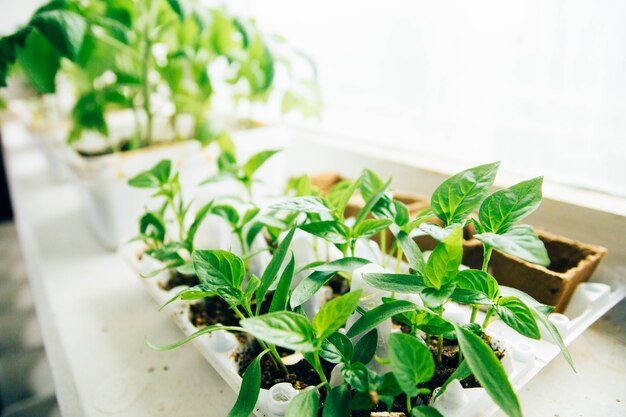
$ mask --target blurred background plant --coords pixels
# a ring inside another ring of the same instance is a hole
[[[193,137],[205,144],[217,140],[227,140],[227,134],[220,119],[235,119],[238,126],[255,127],[253,109],[255,104],[278,107],[277,112],[297,111],[306,117],[319,115],[321,103],[314,64],[305,54],[290,47],[283,37],[264,35],[254,20],[231,15],[225,7],[205,7],[191,1],[110,0],[53,0],[35,11],[29,22],[14,33],[0,39],[0,85],[6,86],[8,76],[25,78],[39,94],[62,94],[71,91],[71,126],[68,143],[81,141],[86,131],[97,132],[105,141],[104,152],[141,148],[158,141]],[[119,139],[111,127],[110,113],[130,113],[131,126]],[[221,102],[219,108],[213,107],[215,97]]]

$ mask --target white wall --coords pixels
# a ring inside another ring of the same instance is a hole
[[[325,99],[324,127],[382,145],[465,161],[468,165],[500,159],[504,170],[525,175],[544,175],[550,180],[626,195],[626,0],[533,0],[515,1],[337,0],[228,0],[232,9],[254,15],[265,30],[285,35],[292,43],[309,52],[317,60]],[[1,0],[0,32],[8,32],[15,23],[25,20],[38,0]],[[220,0],[203,0],[213,4]]]
[[[290,41],[311,53],[318,63],[326,102],[324,126],[382,144],[467,161],[467,165],[499,159],[503,160],[503,169],[527,175],[545,175],[550,180],[626,195],[626,2],[621,0],[434,1],[416,0],[322,0],[314,1],[248,0],[237,3],[240,9],[249,11],[265,29],[286,35]]]

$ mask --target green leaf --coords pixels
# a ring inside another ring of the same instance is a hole
[[[401,230],[396,233],[396,238],[406,257],[410,267],[416,272],[423,273],[425,265],[424,257],[422,252],[418,246],[412,238],[404,231]]]
[[[439,289],[444,285],[453,282],[458,272],[459,267],[461,263],[463,254],[462,237],[462,228],[458,227],[446,238],[437,245],[429,257],[424,270],[424,283],[429,287]]]
[[[212,213],[228,221],[230,225],[234,228],[238,225],[240,217],[238,211],[234,207],[224,204],[214,206],[211,210]]]
[[[502,365],[492,350],[481,338],[470,331],[463,328],[454,322],[452,322],[456,332],[458,341],[464,356],[475,377],[495,402],[505,413],[511,417],[522,417],[522,413],[519,402],[508,379],[507,375]]]
[[[316,390],[309,390],[301,392],[292,399],[287,408],[285,415],[285,417],[318,417],[319,398]]]
[[[464,221],[460,223],[455,223],[443,228],[439,225],[428,223],[421,224],[419,227],[420,230],[425,233],[432,237],[438,241],[442,241],[448,237],[452,231],[459,227],[463,228],[465,223]]]
[[[193,250],[193,242],[196,234],[202,222],[211,209],[214,201],[210,201],[210,202],[206,204],[198,210],[190,227],[187,233],[186,241],[188,249],[191,251]]]
[[[571,355],[560,334],[557,328],[549,319],[549,314],[553,311],[553,307],[542,304],[529,295],[519,290],[510,287],[502,286],[501,287],[503,294],[507,296],[515,296],[524,302],[530,309],[535,319],[543,324],[559,347],[564,357],[573,370],[576,372]]]
[[[409,301],[400,300],[396,300],[378,306],[369,311],[360,318],[351,326],[346,335],[347,337],[351,338],[374,328],[379,324],[388,319],[396,315],[404,312],[413,311],[418,308],[415,304]]]
[[[328,192],[325,198],[328,206],[331,207],[335,218],[342,220],[344,217],[345,210],[353,194],[355,193],[356,189],[359,185],[359,180],[355,181],[342,181],[334,185]]]
[[[36,14],[30,24],[38,29],[62,55],[75,62],[79,55],[88,27],[86,20],[78,14],[67,10],[51,10]]]
[[[527,225],[518,225],[512,227],[503,234],[497,234],[490,232],[477,234],[473,237],[498,250],[526,261],[532,263],[547,267],[551,263],[545,246],[536,233],[533,228]]]
[[[455,283],[447,283],[438,288],[426,287],[420,294],[420,296],[426,305],[433,307],[442,305],[446,303],[455,291],[456,287]]]
[[[500,298],[497,305],[495,307],[496,312],[502,321],[503,321],[510,327],[519,333],[530,338],[538,340],[541,337],[539,329],[531,310],[520,299],[510,296]]]
[[[159,310],[161,310],[168,305],[178,300],[197,300],[213,296],[216,294],[210,291],[207,291],[205,286],[201,284],[193,287],[189,287],[182,290],[177,294],[161,306]]]
[[[492,276],[485,272],[472,269],[468,269],[459,272],[456,277],[456,283],[457,289],[472,290],[477,291],[485,295],[489,299],[494,301],[498,298],[500,293],[498,283]]]
[[[162,160],[149,170],[142,172],[128,180],[128,184],[133,187],[140,188],[159,188],[167,183],[169,179],[171,171],[171,160]]]
[[[139,223],[139,227],[140,233],[148,238],[153,239],[159,242],[164,242],[166,232],[164,223],[162,219],[158,214],[152,212],[148,212],[142,216]]]
[[[406,224],[401,227],[401,230],[408,234],[409,234],[416,228],[427,221],[431,220],[435,215],[432,209],[428,208],[423,210],[417,214],[415,219],[410,221]]]
[[[492,305],[494,302],[488,298],[485,294],[479,291],[459,288],[455,288],[453,293],[450,295],[450,299],[454,301],[462,304],[473,305]]]
[[[184,20],[189,12],[190,8],[190,6],[186,0],[168,0],[168,3],[172,9],[178,16],[180,20]]]
[[[274,281],[282,265],[290,245],[296,229],[294,226],[288,233],[280,244],[262,275],[261,282],[256,295],[257,299],[256,315],[260,314],[261,305],[268,290]]]
[[[349,417],[350,413],[350,406],[351,396],[347,385],[343,384],[331,389],[325,401],[323,410],[322,417]]]
[[[424,342],[411,335],[406,334],[396,333],[389,336],[389,357],[391,364],[391,368],[396,379],[401,388],[408,396],[415,397],[419,392],[417,385],[430,380],[434,374],[435,364],[431,352]]]
[[[376,205],[385,195],[391,183],[392,179],[390,178],[387,182],[380,186],[379,188],[373,196],[367,200],[365,205],[359,212],[356,219],[355,228],[360,223],[365,220],[372,210]]]
[[[297,287],[293,290],[290,301],[291,308],[294,308],[309,300],[316,292],[338,272],[352,273],[356,269],[370,263],[368,260],[356,257],[347,257],[318,266],[312,273],[300,282]]]
[[[369,392],[369,374],[368,370],[363,363],[357,362],[347,366],[342,369],[342,374],[346,383],[359,392]]]
[[[542,199],[542,189],[543,177],[538,177],[533,179],[521,182],[509,188],[497,191],[492,194],[484,200],[480,208],[479,215],[479,221],[485,232],[491,232],[500,234],[507,231],[513,224],[523,219],[538,208]]]
[[[363,275],[363,279],[371,286],[375,288],[387,291],[412,294],[421,294],[425,288],[423,277],[419,275],[411,274],[379,273],[368,273]]]
[[[361,363],[366,365],[373,359],[377,349],[378,339],[378,332],[376,328],[374,328],[363,336],[354,346],[354,353],[350,363]]]
[[[204,327],[192,334],[178,341],[168,345],[157,345],[153,343],[146,339],[146,344],[152,349],[158,351],[166,351],[174,349],[183,345],[201,336],[217,331],[232,330],[237,331],[241,331],[242,329],[238,327],[234,326],[225,326],[219,324],[215,325]]]
[[[272,301],[269,310],[269,312],[283,311],[287,309],[288,305],[290,287],[294,275],[295,263],[295,259],[292,252],[291,259],[285,268],[282,273],[275,291],[272,297]]]
[[[282,150],[279,149],[277,150],[270,150],[262,151],[250,157],[242,167],[243,174],[247,177],[251,179],[254,173],[269,159],[276,154]]]
[[[260,211],[260,208],[256,207],[252,207],[246,211],[241,219],[240,225],[238,226],[242,227],[248,223],[255,218]]]
[[[365,238],[370,237],[384,230],[392,224],[392,221],[388,219],[366,219],[361,222],[354,227],[353,236],[355,238]]]
[[[337,273],[333,271],[314,271],[314,272],[301,281],[295,289],[293,290],[290,301],[290,305],[292,309],[303,304],[307,301],[324,285]]]
[[[499,162],[497,162],[468,169],[445,180],[434,192],[431,199],[431,206],[436,215],[443,221],[445,226],[462,221],[468,215],[477,208],[489,190],[492,185],[499,167]]]
[[[310,213],[327,213],[331,210],[326,206],[321,198],[312,196],[306,196],[304,197],[296,197],[271,205],[270,208],[274,209]]]
[[[245,272],[244,262],[236,255],[230,252],[221,250],[197,250],[192,253],[192,258],[195,270],[200,282],[206,285],[213,290],[225,289],[233,289],[240,292]]]
[[[411,412],[409,417],[444,417],[436,408],[429,406],[419,405],[412,408]]]
[[[60,55],[58,52],[38,30],[32,30],[26,39],[24,46],[16,48],[17,59],[26,76],[31,82],[37,91],[44,93],[55,93],[55,78],[60,66]]]
[[[247,330],[255,337],[266,342],[288,349],[298,352],[311,352],[315,351],[315,339],[312,327],[307,318],[300,314],[286,311],[282,311],[245,319],[241,320],[241,326]]]
[[[261,368],[260,363],[261,357],[268,351],[266,351],[259,355],[249,364],[244,373],[241,386],[237,398],[236,402],[232,409],[229,413],[227,417],[249,417],[253,412],[260,393],[261,383]]]
[[[560,333],[556,326],[549,320],[548,316],[535,308],[531,308],[531,312],[536,320],[540,321],[546,328],[552,337],[559,347],[563,356],[568,363],[571,367],[574,372],[576,372],[572,358],[567,347],[564,342]]]
[[[346,257],[337,260],[325,263],[316,267],[315,266],[315,271],[332,272],[343,272],[351,274],[357,269],[363,266],[372,263],[368,260],[363,258],[355,257]]]
[[[313,328],[318,339],[324,339],[329,336],[341,327],[354,312],[358,305],[363,290],[359,290],[349,292],[328,302],[322,306],[318,313],[314,316],[312,323]]]
[[[300,226],[300,229],[315,236],[320,237],[334,244],[344,244],[347,242],[350,235],[350,231],[344,224],[337,221],[317,221],[319,222],[308,223]]]
[[[394,207],[395,213],[394,219],[394,223],[400,226],[404,226],[409,222],[410,218],[410,213],[408,207],[402,202],[397,200],[393,200],[392,203]]]
[[[354,352],[353,344],[347,336],[339,332],[335,332],[322,341],[320,356],[330,363],[346,363],[350,361]]]

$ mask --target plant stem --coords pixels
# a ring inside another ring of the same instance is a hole
[[[313,353],[314,367],[320,378],[323,384],[326,385],[328,390],[330,391],[330,386],[326,377],[323,371],[323,370],[319,356],[319,353],[320,352],[316,351]]]
[[[385,268],[387,263],[386,242],[386,230],[383,230],[380,234],[380,245],[382,256],[382,267]]]
[[[479,308],[475,305],[472,305],[472,310],[470,319],[470,323],[474,323],[475,322],[477,313]]]
[[[403,251],[401,247],[399,245],[397,248],[397,258],[395,271],[397,275],[400,271],[401,264],[403,257]]]
[[[149,5],[145,16],[146,20],[144,26],[143,35],[144,47],[141,65],[142,85],[143,93],[143,105],[146,116],[146,134],[144,140],[146,146],[152,143],[153,129],[152,123],[153,121],[153,116],[151,108],[151,96],[149,78],[149,74],[151,53],[152,41],[150,37],[150,22],[152,17],[151,8]]]
[[[462,346],[458,345],[459,353],[458,365],[460,366],[461,362],[462,362],[463,356],[462,352],[461,347]]]
[[[483,329],[483,331],[487,327],[492,316],[494,312],[493,308],[489,308],[482,325]]]
[[[252,183],[250,182],[251,183],[246,183],[244,184],[245,186],[249,202],[251,203],[253,202],[253,198]]]
[[[257,341],[264,350],[268,350],[271,354],[270,358],[276,370],[280,368],[287,376],[289,372],[286,367],[281,358],[274,345],[268,344],[258,338]],[[242,305],[249,317],[255,317],[251,310],[249,306]],[[237,315],[242,319],[246,318],[239,310],[236,306],[231,305],[231,308],[236,311]]]
[[[492,247],[487,245],[483,245],[484,249],[484,257],[483,261],[482,270],[483,272],[487,272],[488,264],[489,263],[492,252]]]
[[[406,401],[407,407],[407,411],[410,415],[412,409],[411,398],[407,393],[406,395]]]
[[[437,356],[437,362],[440,363],[442,362],[443,342],[443,335],[439,335],[438,337]],[[439,305],[439,317],[443,317],[443,305]]]

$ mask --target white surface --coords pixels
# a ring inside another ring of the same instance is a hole
[[[146,335],[172,340],[179,337],[179,332],[158,309],[123,260],[99,246],[88,230],[77,192],[69,183],[53,183],[49,177],[44,155],[21,137],[13,137],[4,129],[6,166],[9,177],[19,236],[24,256],[61,409],[64,417],[117,416],[206,416],[209,409],[212,415],[226,415],[236,397],[192,346],[186,346],[173,352],[157,353],[148,348],[143,340]]]
[[[140,283],[121,259],[99,247],[85,227],[76,191],[68,183],[54,183],[47,174],[46,161],[42,153],[22,137],[12,136],[5,129],[5,156],[17,217],[17,225],[54,378],[60,405],[65,416],[110,416],[179,415],[190,416],[225,415],[234,401],[233,393],[191,345],[166,353],[153,352],[144,345],[144,335],[162,340],[177,340],[181,335],[165,314],[159,313]],[[528,416],[546,417],[575,415],[590,416],[599,415],[595,399],[616,398],[602,404],[607,407],[607,415],[619,415],[625,411],[616,390],[625,385],[623,368],[626,355],[623,342],[600,344],[596,353],[573,349],[574,359],[581,372],[587,376],[583,383],[557,360],[546,368],[524,391],[521,402]],[[597,334],[590,332],[582,337],[582,350],[598,338]],[[596,360],[607,361],[606,367],[596,367]],[[604,381],[593,386],[585,381]],[[553,389],[556,379],[559,390]]]
[[[626,73],[624,69],[626,33],[626,2],[610,0],[529,0],[518,2],[491,0],[453,0],[444,2],[420,0],[358,0],[302,2],[287,2],[280,0],[239,0],[233,2],[257,18],[262,29],[282,34],[292,43],[311,54],[318,66],[325,104],[323,125],[338,132],[358,135],[363,141],[471,164],[503,159],[507,171],[527,176],[544,175],[550,180],[626,195],[626,146],[623,139],[626,134]]]

